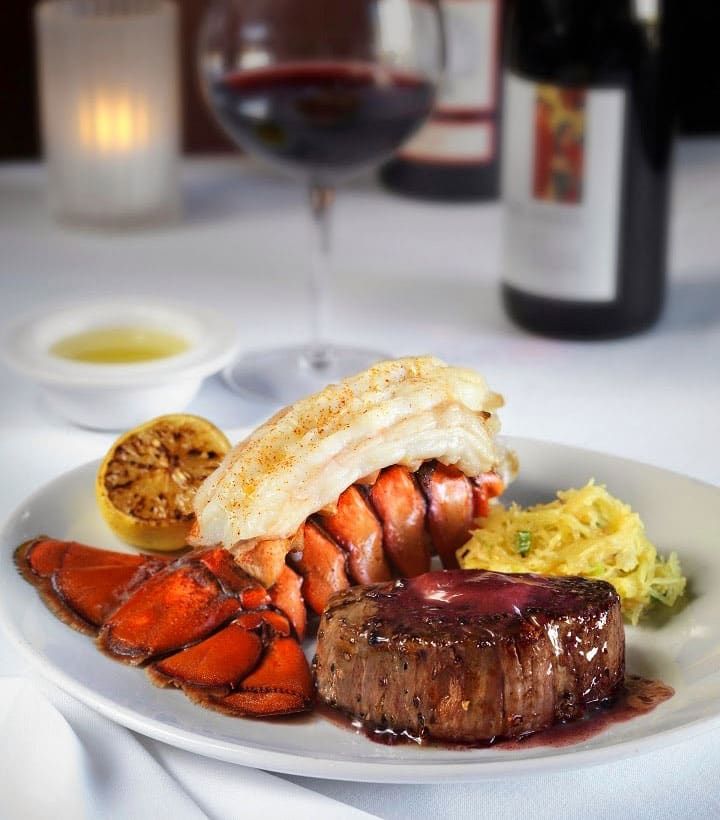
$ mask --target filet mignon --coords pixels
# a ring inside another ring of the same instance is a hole
[[[333,595],[321,619],[314,667],[319,699],[364,723],[366,727],[421,738],[470,743],[517,737],[542,729],[558,721],[579,718],[587,704],[612,697],[624,680],[624,631],[618,595],[609,583],[579,578],[455,570],[426,573],[415,578],[348,589]]]

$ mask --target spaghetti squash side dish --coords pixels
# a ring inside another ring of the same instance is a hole
[[[682,596],[686,585],[677,555],[673,552],[664,560],[647,537],[640,516],[626,504],[609,494],[605,487],[590,481],[584,488],[558,491],[556,501],[524,509],[515,504],[507,508],[497,504],[468,542],[457,551],[460,566],[465,569],[486,569],[503,572],[530,572],[554,575],[576,575],[609,581],[615,587],[621,599],[624,616],[634,625],[653,599],[670,607]]]

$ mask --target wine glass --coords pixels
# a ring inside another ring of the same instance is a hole
[[[208,104],[230,137],[246,151],[299,178],[308,188],[308,202],[316,233],[316,249],[309,271],[311,334],[308,343],[299,347],[252,352],[231,364],[224,374],[229,385],[239,392],[284,403],[366,367],[384,356],[374,351],[331,344],[324,339],[324,320],[330,239],[330,213],[337,182],[380,164],[419,128],[430,113],[443,63],[443,25],[437,0],[216,0],[207,12],[201,33],[199,55],[200,73]]]

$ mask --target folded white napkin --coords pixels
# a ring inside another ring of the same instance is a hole
[[[67,815],[80,818],[88,816],[88,808],[85,797],[87,789],[84,774],[89,765],[83,746],[71,727],[59,711],[52,706],[31,681],[21,678],[0,678],[0,733],[4,740],[0,748],[0,791],[6,816],[16,818],[47,818],[59,810]]]
[[[29,677],[0,677],[0,815],[6,820],[58,820],[164,818],[191,820],[203,818],[289,818],[299,820],[368,818],[372,816],[265,772],[211,760],[144,739],[98,715],[60,691]]]

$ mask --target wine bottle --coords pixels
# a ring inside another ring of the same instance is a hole
[[[720,4],[715,0],[694,0],[689,3],[679,3],[674,16],[674,27],[677,33],[674,39],[673,74],[678,93],[678,121],[680,133],[695,135],[720,134],[720,105],[708,105],[708,100],[720,100],[720,73],[717,69],[715,50],[720,21]]]
[[[430,119],[416,135],[381,169],[380,176],[386,186],[401,193],[431,199],[465,201],[497,198],[499,186],[499,143],[498,134],[500,75],[500,37],[503,6],[501,0],[441,0],[446,36],[446,64],[445,81]]]
[[[658,0],[515,0],[508,26],[502,184],[505,212],[503,268],[503,299],[509,315],[522,327],[547,335],[571,338],[608,338],[629,334],[650,326],[660,314],[664,298],[673,105],[667,43],[669,2]]]

